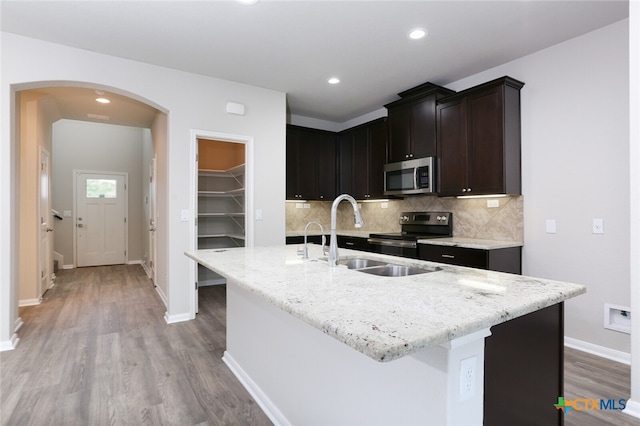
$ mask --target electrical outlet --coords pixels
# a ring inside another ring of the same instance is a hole
[[[461,402],[472,398],[475,396],[476,378],[477,357],[475,356],[461,360],[460,369],[459,398]]]

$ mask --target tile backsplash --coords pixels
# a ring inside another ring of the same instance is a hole
[[[523,196],[515,196],[496,198],[465,199],[449,198],[441,198],[434,196],[415,196],[399,200],[392,200],[384,202],[361,202],[361,212],[365,225],[361,230],[371,232],[399,232],[400,228],[398,219],[402,211],[449,211],[453,213],[453,235],[456,237],[523,242]],[[330,227],[330,214],[332,202],[286,203],[286,232],[302,232],[309,221],[319,221],[328,234]],[[352,208],[349,202],[343,201],[338,208],[337,223],[337,230],[354,230]],[[488,200],[499,203],[498,207],[487,208]],[[308,206],[308,208],[298,208],[298,206]],[[314,226],[313,233],[318,230]],[[381,208],[386,204],[386,208]]]

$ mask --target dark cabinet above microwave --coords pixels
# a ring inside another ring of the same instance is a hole
[[[455,93],[454,91],[445,88],[431,83],[425,83],[421,85],[398,94],[402,98],[384,106],[388,109],[388,126],[389,130],[388,147],[388,163],[403,161],[416,158],[436,156],[436,105],[438,100]]]

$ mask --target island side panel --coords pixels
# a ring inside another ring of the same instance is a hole
[[[564,415],[552,405],[563,395],[564,369],[564,353],[563,302],[543,309],[492,327],[492,335],[486,339],[485,354],[485,424],[490,425],[513,425],[518,424],[563,425]]]
[[[227,285],[227,350],[224,357],[225,361],[270,417],[275,424],[336,425],[430,424],[449,425],[482,425],[484,337],[449,349],[443,346],[436,346],[391,362],[381,363],[373,360],[276,307],[256,294],[232,284]],[[460,359],[476,356],[478,360],[477,385],[475,397],[465,401],[458,400]]]

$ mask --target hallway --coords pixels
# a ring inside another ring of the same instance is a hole
[[[269,420],[221,360],[225,345],[225,286],[207,287],[200,290],[200,311],[196,320],[169,325],[163,319],[165,307],[139,264],[60,270],[55,286],[47,292],[41,305],[19,309],[24,323],[19,332],[20,342],[16,350],[1,353],[0,425],[115,425],[134,424],[165,425],[229,424],[268,425]]]

